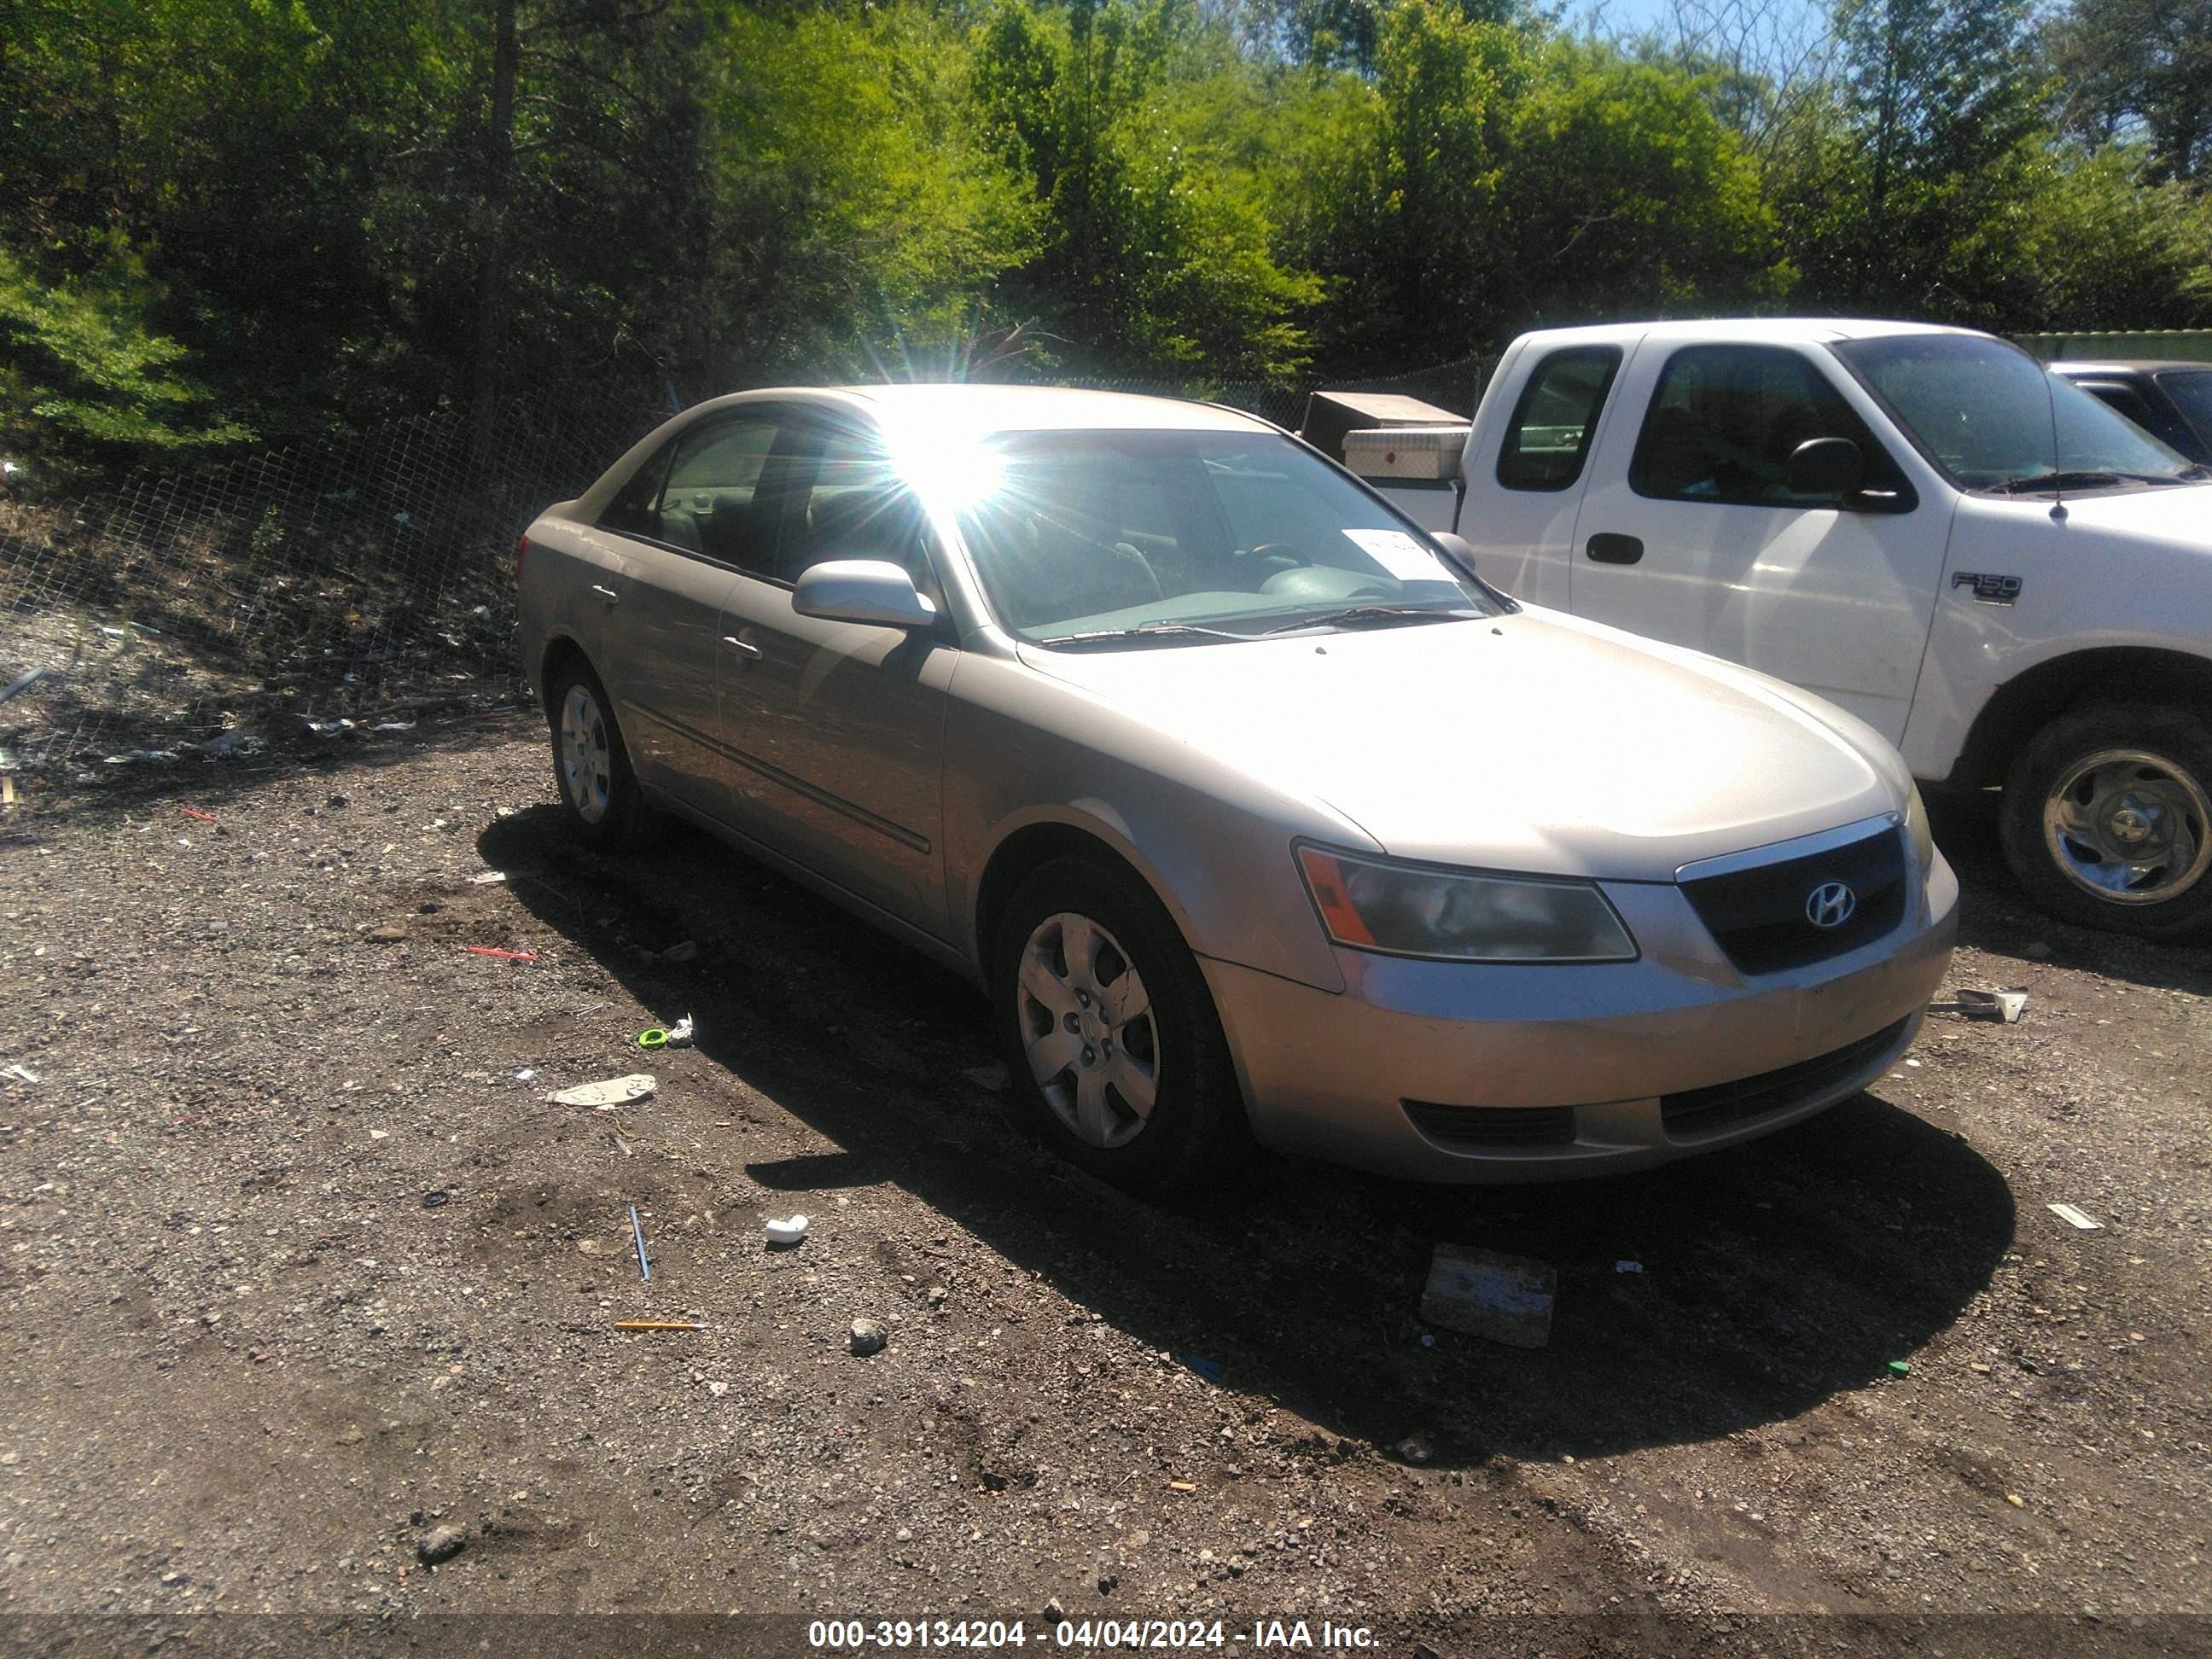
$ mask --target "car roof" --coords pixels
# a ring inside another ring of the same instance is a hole
[[[1618,343],[1627,337],[1702,342],[1790,343],[1826,342],[1911,335],[1958,335],[1980,338],[1979,331],[1938,325],[1869,319],[1806,317],[1785,318],[1717,318],[1618,323],[1540,331],[1547,341],[1582,339],[1593,343]]]
[[[865,408],[887,425],[945,427],[971,434],[1018,431],[1107,428],[1160,430],[1265,431],[1273,429],[1257,417],[1224,407],[1174,398],[1073,388],[964,383],[896,383],[827,387],[793,387],[750,391],[714,400],[717,404],[756,401],[795,401]]]
[[[2147,374],[2176,370],[2195,370],[2212,372],[2212,362],[2169,359],[2116,359],[2068,360],[2055,361],[2048,366],[2055,372],[2066,375]]]

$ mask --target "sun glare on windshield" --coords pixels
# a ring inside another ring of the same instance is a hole
[[[952,513],[964,512],[990,501],[1006,487],[1005,457],[982,437],[972,434],[912,429],[893,435],[890,445],[893,463],[903,480],[919,495]]]

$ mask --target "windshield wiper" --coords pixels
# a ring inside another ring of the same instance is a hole
[[[1383,623],[1404,620],[1436,621],[1464,619],[1481,614],[1473,610],[1457,607],[1419,606],[1364,604],[1292,621],[1261,630],[1261,637],[1315,628],[1372,622]]]
[[[2011,479],[1993,487],[1997,494],[2041,493],[2045,491],[2100,488],[2124,483],[2171,484],[2189,481],[2188,474],[2160,474],[2112,470],[2060,471]]]
[[[1035,643],[1049,647],[1079,647],[1106,643],[1130,643],[1158,640],[1172,641],[1195,638],[1236,641],[1248,641],[1255,636],[1195,624],[1170,623],[1152,623],[1123,629],[1088,631],[1065,635],[1040,637]]]

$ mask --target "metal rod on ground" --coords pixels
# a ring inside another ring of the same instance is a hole
[[[650,1270],[640,1219],[635,1205],[629,1206],[629,1218],[632,1223],[637,1256],[642,1279],[650,1282]]]

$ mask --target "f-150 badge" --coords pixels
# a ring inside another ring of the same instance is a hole
[[[1969,586],[1975,603],[2009,605],[2015,602],[2022,590],[2022,578],[2008,574],[1960,572],[1954,573],[1953,587]]]

